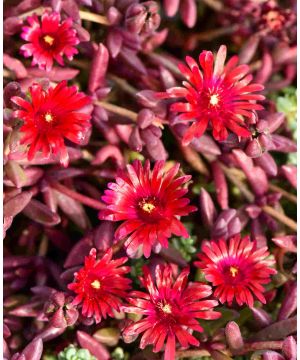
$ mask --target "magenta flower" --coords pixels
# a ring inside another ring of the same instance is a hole
[[[96,260],[96,249],[93,248],[90,252],[89,256],[85,257],[85,264],[78,272],[74,274],[74,282],[68,285],[68,288],[77,294],[72,303],[74,305],[82,304],[82,314],[87,317],[94,317],[97,324],[108,315],[114,318],[113,310],[119,311],[122,303],[122,299],[127,297],[127,292],[130,288],[131,280],[123,276],[131,270],[128,266],[122,266],[127,260],[126,256],[112,261],[112,249],[108,250],[101,259]]]
[[[50,71],[53,65],[54,60],[58,62],[60,65],[64,65],[63,57],[64,55],[70,60],[72,60],[74,55],[78,53],[78,51],[75,47],[79,42],[76,31],[72,26],[73,20],[69,18],[61,22],[61,19],[59,14],[55,12],[52,13],[44,12],[40,21],[36,15],[30,16],[26,19],[29,25],[22,28],[21,37],[29,43],[23,45],[20,49],[22,53],[25,57],[33,57],[32,65],[38,65],[40,69],[45,69],[46,71]]]
[[[42,151],[45,157],[49,157],[51,153],[55,154],[59,154],[61,163],[67,167],[69,160],[69,156],[64,141],[65,138],[75,143],[79,144],[84,137],[90,127],[90,115],[83,112],[83,108],[91,103],[90,98],[83,93],[78,92],[76,86],[68,87],[66,81],[62,81],[61,83],[45,91],[40,84],[35,83],[28,89],[31,97],[30,102],[20,97],[13,97],[12,101],[18,105],[21,109],[15,111],[14,115],[24,121],[19,131],[23,134],[21,141],[22,144],[30,145],[28,153],[28,160],[32,160],[38,151]]]
[[[187,189],[182,187],[183,184],[190,180],[191,176],[182,176],[175,178],[180,166],[179,164],[174,165],[170,170],[164,171],[165,162],[161,161],[156,162],[152,172],[150,169],[150,162],[146,161],[144,168],[140,161],[136,161],[131,165],[127,165],[127,171],[122,171],[116,179],[116,183],[109,183],[102,200],[107,204],[107,208],[99,213],[100,219],[115,221],[124,221],[117,230],[115,235],[117,239],[123,239],[130,235],[125,242],[125,246],[129,256],[135,255],[141,246],[145,257],[149,257],[153,246],[158,251],[161,247],[168,247],[168,238],[173,234],[180,236],[188,237],[188,232],[178,218],[196,210],[194,206],[189,206],[189,199],[182,197],[187,193]]]
[[[177,339],[183,348],[188,348],[190,345],[199,346],[199,341],[190,333],[193,331],[204,331],[197,319],[207,319],[211,320],[219,318],[222,315],[212,309],[219,304],[216,300],[210,300],[204,299],[212,294],[211,286],[194,282],[188,283],[189,270],[185,269],[174,279],[172,272],[172,267],[169,265],[164,266],[158,265],[155,271],[155,280],[153,280],[147,267],[144,267],[144,278],[141,278],[142,285],[147,289],[147,293],[139,291],[132,291],[128,300],[129,306],[124,307],[124,311],[130,313],[141,314],[145,317],[124,329],[124,335],[129,336],[144,333],[141,339],[140,346],[143,350],[148,345],[152,344],[154,347],[153,351],[158,352],[162,350],[163,346],[166,341],[164,360],[174,360]]]
[[[272,267],[276,261],[266,258],[270,255],[266,247],[256,249],[256,243],[250,241],[249,235],[241,239],[240,235],[236,235],[230,239],[228,244],[223,239],[218,242],[206,242],[202,248],[202,252],[198,255],[200,260],[194,264],[203,271],[206,279],[215,287],[214,296],[222,303],[227,302],[230,306],[235,298],[239,306],[246,304],[250,307],[253,307],[254,301],[254,296],[265,305],[264,289],[263,285],[271,282],[270,275],[275,274],[277,271]]]
[[[211,126],[213,135],[215,139],[221,141],[227,138],[229,130],[242,137],[250,137],[251,133],[243,117],[251,118],[253,110],[260,110],[264,108],[260,105],[255,103],[256,100],[263,100],[265,96],[252,94],[263,89],[263,85],[257,84],[251,84],[252,79],[252,75],[247,75],[249,69],[249,65],[237,65],[239,60],[237,56],[231,58],[228,62],[226,66],[224,66],[227,51],[226,46],[222,45],[219,49],[215,59],[211,51],[202,51],[199,57],[199,61],[202,71],[194,59],[188,56],[186,58],[187,66],[183,64],[179,64],[179,69],[187,80],[183,82],[183,87],[174,87],[167,89],[166,93],[159,93],[157,97],[166,98],[184,98],[187,102],[177,102],[171,105],[171,111],[182,113],[179,118],[182,120],[192,122],[192,124],[185,134],[182,141],[183,145],[187,145],[195,138],[200,138],[209,125]]]

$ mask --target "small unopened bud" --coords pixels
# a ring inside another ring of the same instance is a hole
[[[292,360],[296,360],[297,356],[297,345],[295,340],[293,336],[290,336],[286,338],[283,343],[282,350],[287,359]]]
[[[200,192],[199,202],[200,208],[201,217],[202,221],[206,226],[210,228],[212,227],[217,215],[215,206],[208,192],[203,188],[202,188]]]
[[[252,158],[256,158],[261,156],[263,152],[263,150],[258,140],[256,139],[252,139],[248,144],[245,150],[245,152],[248,156]]]
[[[244,343],[239,326],[238,325],[238,324],[233,321],[232,321],[228,323],[225,328],[225,334],[227,342],[231,350],[235,351],[240,349],[243,348],[244,344]]]
[[[138,126],[142,129],[144,129],[151,125],[153,121],[155,116],[153,112],[151,110],[147,109],[143,109],[138,113],[137,122]]]

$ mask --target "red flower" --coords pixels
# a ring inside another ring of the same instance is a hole
[[[90,252],[89,256],[85,257],[85,264],[78,272],[74,274],[75,282],[68,285],[68,288],[76,293],[77,295],[71,304],[76,305],[82,303],[82,314],[87,317],[94,317],[97,324],[108,315],[113,317],[114,315],[112,310],[120,311],[121,302],[121,298],[125,298],[127,295],[126,291],[130,289],[131,280],[124,277],[124,274],[128,273],[131,269],[127,266],[121,266],[128,260],[127,257],[120,258],[116,260],[112,260],[112,249],[108,250],[101,259],[96,260],[96,249],[93,248]]]
[[[72,60],[74,55],[78,53],[78,51],[74,46],[78,44],[79,40],[77,36],[76,30],[72,28],[72,19],[70,18],[61,22],[60,15],[55,12],[52,13],[46,12],[41,16],[41,24],[36,14],[27,18],[27,22],[31,25],[23,27],[21,37],[29,43],[22,46],[20,49],[25,57],[29,57],[33,56],[32,65],[37,65],[42,69],[50,71],[53,65],[53,61],[56,60],[60,65],[64,65],[63,56],[64,55],[70,60]]]
[[[188,280],[189,270],[185,269],[179,274],[174,282],[172,271],[172,267],[169,265],[164,266],[158,265],[155,271],[155,284],[153,281],[148,268],[144,266],[144,279],[141,278],[142,285],[147,288],[148,293],[137,291],[131,291],[128,301],[132,306],[123,307],[123,310],[130,313],[143,314],[144,318],[124,329],[124,336],[130,336],[144,332],[139,346],[143,349],[149,344],[153,344],[154,348],[153,352],[160,352],[166,340],[165,355],[165,360],[171,360],[175,359],[176,338],[182,347],[186,348],[190,345],[199,346],[199,341],[190,333],[194,330],[202,333],[203,329],[199,324],[198,319],[217,319],[222,315],[218,312],[213,311],[213,308],[219,304],[216,300],[200,300],[211,295],[212,291],[210,286],[200,283],[192,282],[187,284]]]
[[[270,275],[275,274],[276,270],[270,267],[274,264],[274,260],[266,259],[269,255],[266,246],[257,250],[255,242],[251,242],[248,235],[242,239],[239,234],[230,239],[228,246],[223,239],[217,242],[207,242],[202,248],[202,253],[199,254],[200,262],[196,262],[195,265],[201,268],[205,275],[207,281],[211,282],[213,286],[216,286],[214,296],[219,299],[221,303],[227,302],[230,306],[234,298],[239,305],[246,304],[250,307],[253,307],[254,300],[253,295],[262,303],[267,303],[263,295],[264,289],[262,285],[270,282]]]
[[[210,123],[213,131],[213,135],[216,140],[225,140],[228,135],[227,129],[243,137],[249,137],[251,134],[244,121],[243,117],[251,118],[253,110],[259,110],[264,108],[260,105],[256,104],[252,100],[263,100],[264,96],[251,93],[264,89],[261,84],[249,84],[252,80],[252,75],[246,75],[249,71],[249,66],[245,65],[241,65],[237,66],[238,62],[237,56],[231,58],[225,67],[224,66],[226,55],[226,46],[222,45],[216,55],[214,67],[214,57],[211,51],[204,51],[200,54],[199,59],[200,65],[203,71],[200,70],[198,65],[194,59],[188,56],[186,58],[187,66],[183,64],[179,64],[179,69],[187,80],[183,82],[183,87],[175,87],[168,89],[166,93],[160,93],[157,97],[166,98],[185,98],[187,102],[178,102],[171,105],[171,111],[181,112],[180,120],[194,121],[183,137],[183,145],[187,145],[196,137],[200,138]]]
[[[29,88],[29,92],[31,97],[31,101],[27,101],[20,97],[13,97],[11,100],[22,108],[16,111],[14,115],[24,121],[20,130],[24,135],[20,143],[30,145],[28,153],[28,160],[32,160],[37,151],[42,150],[45,157],[49,157],[50,153],[59,154],[61,163],[67,166],[69,160],[67,150],[64,143],[64,138],[78,144],[81,142],[90,126],[90,115],[83,111],[79,112],[82,108],[90,104],[90,98],[82,93],[78,93],[75,86],[68,87],[65,80],[53,88],[51,86],[47,91],[43,90],[41,85],[36,83]]]
[[[127,172],[121,172],[116,179],[116,183],[109,183],[102,200],[108,204],[107,208],[99,213],[100,219],[115,221],[126,220],[117,230],[115,235],[117,239],[122,239],[131,234],[126,241],[125,244],[129,256],[133,256],[138,252],[139,248],[143,249],[145,257],[149,257],[153,246],[156,251],[161,250],[161,246],[168,247],[168,243],[167,239],[173,234],[180,236],[188,237],[188,233],[183,224],[179,221],[178,216],[188,215],[191,212],[197,209],[193,206],[189,206],[189,200],[182,197],[189,191],[181,186],[192,178],[189,176],[182,176],[174,179],[179,169],[180,164],[177,164],[167,171],[163,171],[164,165],[164,161],[157,161],[152,172],[150,169],[150,162],[146,161],[144,168],[140,161],[136,161],[131,165],[127,165]]]

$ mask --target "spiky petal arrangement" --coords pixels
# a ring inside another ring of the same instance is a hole
[[[204,331],[197,319],[208,319],[212,320],[218,318],[222,315],[212,309],[219,304],[216,300],[209,300],[205,299],[212,294],[211,287],[202,283],[188,282],[189,269],[185,269],[177,276],[173,276],[171,265],[157,265],[155,272],[155,280],[153,280],[148,268],[144,266],[144,277],[140,279],[143,286],[147,289],[147,293],[139,291],[132,291],[128,300],[130,306],[124,308],[125,312],[145,315],[142,319],[131,325],[124,330],[124,335],[127,336],[144,333],[139,344],[142,349],[151,344],[154,346],[154,352],[160,352],[165,344],[166,342],[164,360],[174,360],[177,339],[183,348],[188,348],[190,345],[199,346],[199,342],[191,333],[191,331]]]
[[[136,161],[131,165],[127,165],[127,171],[122,171],[116,179],[116,183],[109,183],[102,200],[107,204],[107,208],[99,213],[100,219],[115,221],[124,221],[117,230],[115,236],[119,239],[124,239],[129,235],[125,242],[126,249],[129,256],[133,256],[138,253],[141,246],[145,257],[149,257],[153,246],[157,252],[161,247],[168,247],[168,238],[173,234],[179,236],[188,237],[188,232],[177,217],[187,215],[197,209],[189,204],[189,199],[182,197],[189,191],[181,186],[191,179],[191,176],[182,176],[175,178],[179,170],[180,165],[177,163],[168,171],[164,170],[165,163],[161,161],[156,162],[152,171],[150,169],[150,162],[146,161],[144,168],[140,161]]]
[[[119,311],[122,303],[122,299],[126,298],[127,292],[130,288],[131,280],[123,276],[130,271],[130,267],[122,265],[127,261],[126,256],[112,261],[112,249],[108,250],[101,259],[96,260],[96,250],[94,247],[90,252],[89,256],[85,257],[85,261],[84,266],[78,272],[74,274],[74,282],[68,285],[68,288],[77,294],[72,304],[75,305],[82,304],[82,314],[88,318],[93,317],[98,324],[102,318],[106,319],[107,315],[114,317],[113,310]]]
[[[83,108],[90,104],[91,100],[84,93],[78,92],[76,85],[68,87],[66,81],[62,81],[61,83],[45,91],[39,83],[35,83],[29,87],[30,100],[25,100],[20,97],[13,97],[11,100],[21,108],[14,112],[14,116],[24,121],[20,129],[22,134],[21,143],[23,144],[30,145],[28,153],[28,160],[32,160],[38,151],[42,151],[45,158],[53,154],[59,154],[61,163],[67,167],[69,160],[68,152],[64,143],[65,138],[77,144],[80,144],[90,127],[90,115],[84,112]]]
[[[194,59],[188,56],[186,58],[187,66],[184,64],[179,64],[179,69],[187,81],[183,81],[183,87],[174,87],[167,89],[166,93],[160,93],[156,96],[163,98],[185,98],[186,102],[177,102],[171,105],[171,111],[182,113],[180,119],[186,121],[193,122],[185,134],[182,141],[184,145],[188,145],[195,137],[200,138],[209,125],[212,129],[212,133],[215,139],[221,141],[227,138],[229,130],[242,137],[249,137],[251,134],[243,117],[252,118],[252,111],[264,108],[260,105],[253,102],[257,100],[263,100],[264,96],[252,93],[263,90],[263,85],[257,84],[251,84],[253,76],[249,74],[249,65],[238,65],[239,60],[237,56],[232,57],[224,67],[227,51],[226,46],[222,45],[219,49],[215,59],[211,51],[202,51],[199,57],[199,61],[202,71]]]
[[[216,242],[206,242],[202,247],[202,252],[198,255],[200,260],[194,264],[203,271],[206,279],[215,287],[214,295],[222,303],[227,302],[230,306],[235,298],[239,306],[245,304],[251,308],[254,304],[254,297],[264,304],[267,303],[263,294],[264,290],[263,285],[271,282],[270,275],[275,274],[276,270],[272,267],[276,261],[267,258],[269,255],[266,246],[257,250],[255,242],[252,242],[248,236],[241,238],[239,234],[230,239],[228,244],[223,240]]]
[[[21,46],[20,50],[25,57],[33,57],[32,65],[38,65],[40,69],[48,71],[52,70],[53,62],[57,61],[60,65],[64,65],[63,57],[64,55],[70,60],[72,60],[74,55],[78,53],[78,50],[74,47],[80,42],[77,36],[76,30],[72,28],[73,21],[70,17],[61,22],[60,14],[53,12],[51,13],[46,11],[43,14],[40,21],[36,14],[27,18],[28,26],[23,26],[21,36],[28,43]]]

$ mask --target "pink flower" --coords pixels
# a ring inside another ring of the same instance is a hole
[[[250,307],[253,307],[254,301],[254,296],[262,303],[267,303],[263,295],[264,289],[262,285],[270,282],[270,275],[275,274],[276,270],[270,267],[274,265],[275,261],[271,259],[265,259],[270,255],[266,247],[256,249],[256,243],[250,241],[249,235],[241,239],[240,235],[236,235],[229,240],[229,244],[222,240],[218,242],[207,242],[202,246],[202,251],[199,255],[200,262],[194,262],[197,267],[201,268],[204,273],[206,280],[212,283],[216,288],[214,292],[214,296],[219,299],[221,303],[227,302],[230,306],[235,298],[239,306],[246,304]]]
[[[174,87],[167,89],[166,93],[160,93],[156,96],[163,98],[185,98],[186,102],[177,102],[171,105],[171,111],[182,113],[179,119],[192,122],[192,124],[185,134],[182,141],[184,145],[188,145],[195,137],[200,138],[210,123],[214,139],[221,141],[227,138],[229,130],[242,137],[249,137],[251,134],[243,117],[252,118],[252,111],[263,109],[262,106],[254,103],[255,100],[263,100],[264,96],[252,93],[264,89],[263,85],[257,84],[250,84],[252,80],[252,75],[247,75],[249,69],[249,65],[237,65],[239,60],[237,56],[231,58],[225,67],[224,65],[226,57],[226,45],[220,47],[214,61],[213,53],[209,51],[203,51],[199,57],[199,61],[202,71],[194,59],[188,56],[186,58],[187,66],[183,64],[179,64],[179,69],[187,80],[183,82],[183,87]]]
[[[192,178],[189,176],[182,176],[175,178],[180,166],[179,164],[174,165],[170,170],[164,171],[165,162],[161,161],[156,162],[153,171],[150,170],[150,162],[146,161],[144,168],[140,161],[136,161],[131,165],[127,165],[127,171],[122,171],[116,179],[116,183],[109,183],[102,200],[108,205],[106,209],[100,212],[99,217],[101,219],[115,221],[124,221],[117,230],[115,235],[117,239],[123,239],[130,234],[125,243],[128,255],[133,256],[138,252],[139,248],[143,249],[145,257],[149,257],[153,246],[157,252],[162,247],[168,247],[168,238],[173,234],[180,236],[188,237],[188,232],[178,218],[196,210],[194,206],[189,206],[189,199],[182,197],[187,193],[187,189],[181,186]]]
[[[40,84],[35,83],[28,89],[32,100],[28,101],[20,97],[13,97],[12,101],[22,108],[14,112],[15,116],[23,120],[23,124],[20,129],[23,136],[21,140],[22,144],[30,145],[28,153],[28,160],[32,160],[37,152],[41,150],[45,157],[49,157],[51,153],[56,154],[60,154],[60,160],[63,165],[67,167],[69,159],[66,147],[64,143],[65,138],[77,144],[81,142],[90,127],[90,115],[85,113],[81,109],[91,103],[90,98],[83,93],[78,93],[76,86],[68,87],[65,80],[54,87],[50,87],[46,92]]]
[[[187,348],[191,345],[199,346],[199,341],[190,333],[193,331],[204,331],[197,319],[206,319],[210,320],[219,318],[222,315],[212,309],[219,304],[216,300],[202,300],[212,294],[211,286],[200,283],[192,282],[188,283],[189,269],[184,269],[174,280],[172,272],[172,267],[169,265],[164,266],[158,265],[155,271],[155,281],[153,281],[148,268],[144,266],[144,278],[141,278],[142,285],[147,289],[147,293],[139,291],[132,291],[128,300],[130,305],[123,308],[125,312],[138,314],[142,314],[145,317],[124,329],[124,336],[131,336],[137,334],[144,333],[141,339],[140,346],[143,350],[148,345],[153,344],[155,353],[161,351],[166,341],[164,360],[175,360],[176,339],[182,347]]]
[[[74,46],[80,43],[77,35],[76,30],[72,28],[72,19],[69,18],[61,22],[60,16],[57,12],[50,13],[45,11],[41,18],[41,23],[35,14],[27,18],[29,25],[22,28],[21,37],[29,43],[24,45],[20,49],[25,57],[33,57],[32,65],[38,65],[40,69],[45,69],[46,71],[50,71],[53,65],[53,61],[56,60],[60,65],[64,65],[63,56],[64,55],[70,60],[72,60],[74,55],[78,53],[78,51]]]
[[[116,260],[112,260],[112,249],[108,250],[101,259],[96,260],[96,249],[93,248],[90,252],[89,256],[85,257],[85,264],[78,272],[74,274],[75,281],[67,286],[68,288],[76,293],[77,295],[71,304],[75,305],[82,304],[82,314],[87,317],[94,317],[98,324],[101,320],[103,316],[104,320],[108,315],[114,317],[113,310],[120,311],[120,307],[122,303],[122,298],[126,298],[127,294],[126,291],[130,289],[131,280],[123,276],[131,270],[128,266],[121,266],[128,260],[126,257],[120,258]]]

